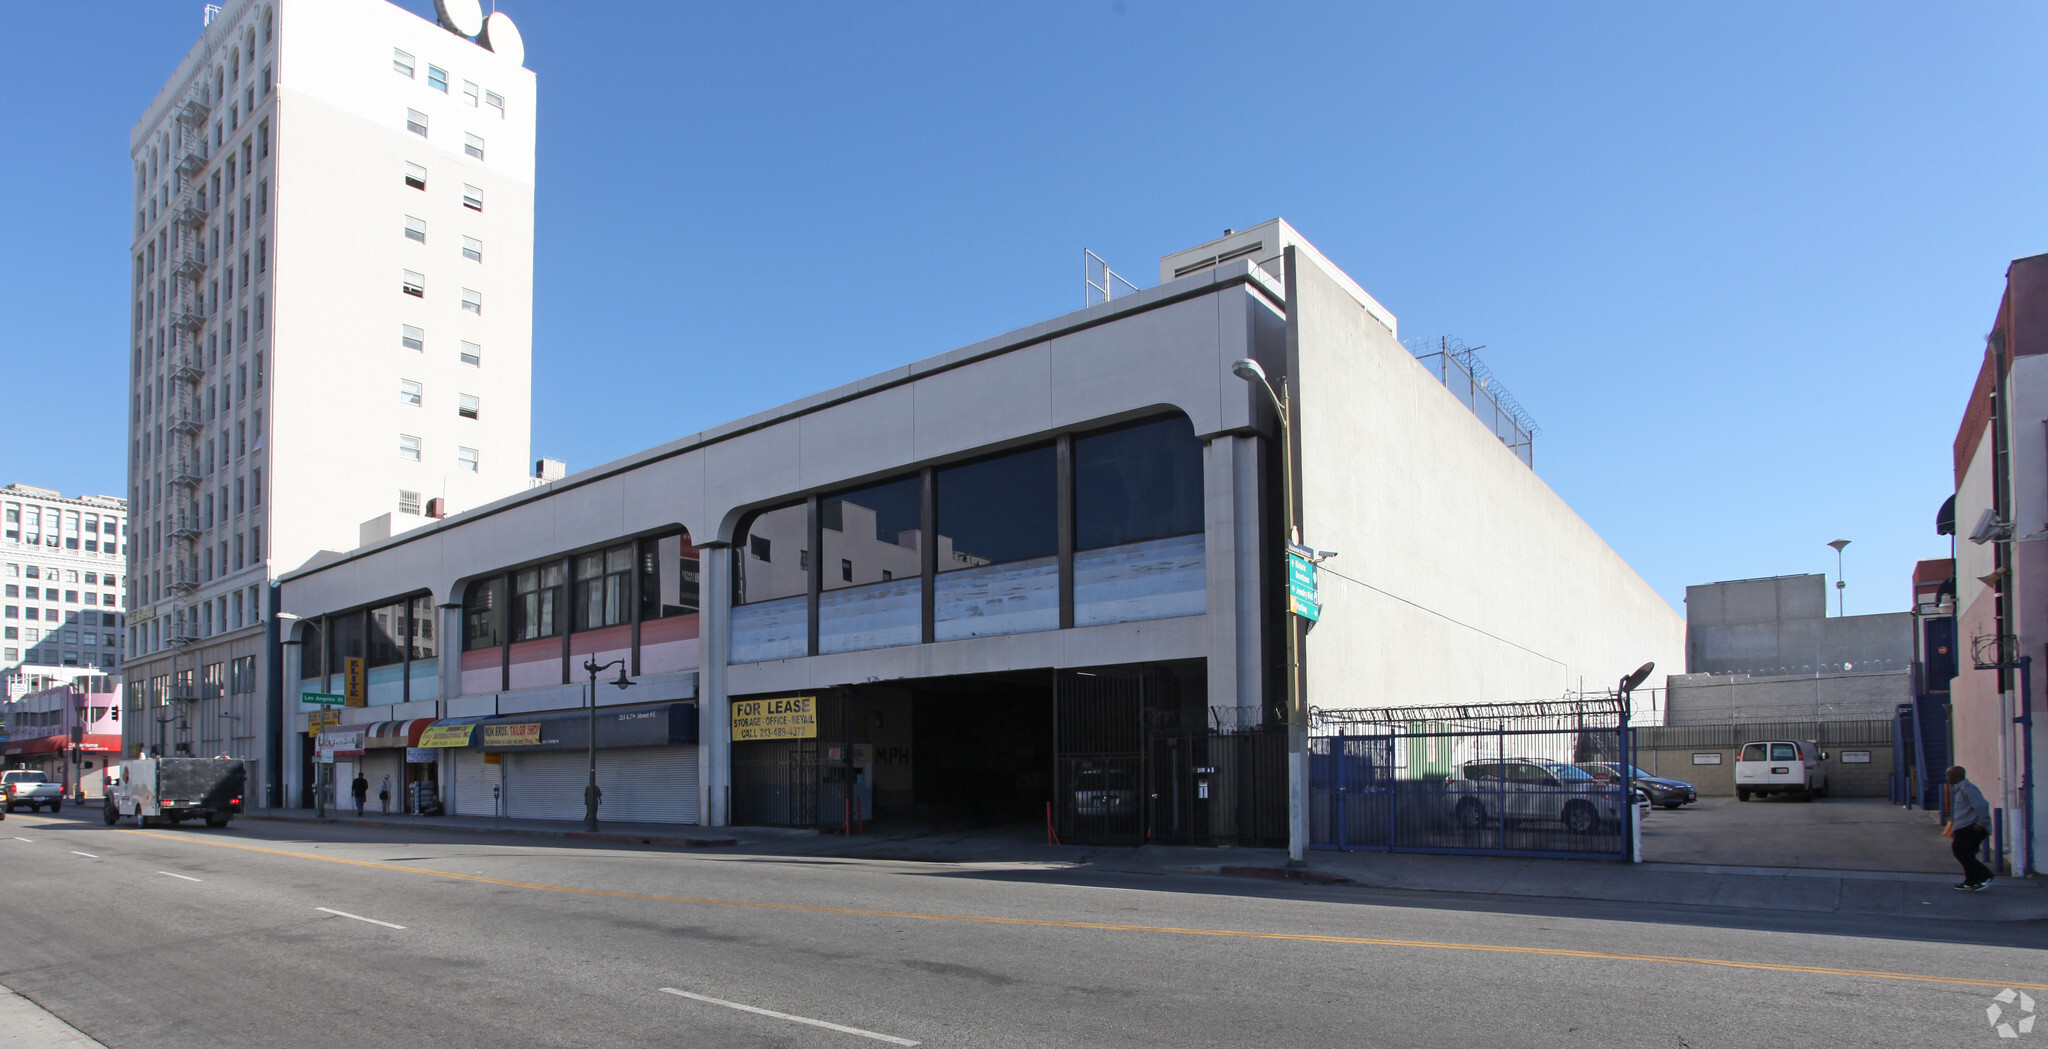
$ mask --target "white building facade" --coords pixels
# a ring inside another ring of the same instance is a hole
[[[272,668],[265,634],[269,581],[281,571],[525,487],[529,434],[535,80],[515,48],[501,54],[380,0],[242,0],[221,6],[134,128],[130,486],[135,513],[128,630],[128,708],[152,713],[124,721],[130,752],[227,753],[261,762],[271,712],[257,697]]]
[[[318,749],[335,754],[335,778],[425,782],[455,813],[567,819],[582,816],[586,747],[596,746],[603,819],[688,823],[839,824],[843,814],[1060,822],[1061,834],[1098,832],[1110,796],[1133,791],[1142,768],[1186,773],[1186,805],[1153,804],[1130,840],[1272,842],[1276,795],[1202,779],[1228,763],[1279,770],[1274,736],[1230,733],[1284,721],[1286,600],[1279,471],[1290,456],[1306,542],[1338,553],[1322,583],[1322,619],[1304,638],[1302,677],[1315,707],[1501,702],[1561,696],[1580,680],[1614,680],[1645,662],[1681,666],[1685,640],[1679,616],[1396,338],[1392,315],[1278,220],[1166,261],[1163,284],[718,426],[285,575],[278,592],[292,623],[286,680],[292,804],[307,803]],[[1261,393],[1232,373],[1246,357],[1295,391],[1291,449]],[[366,707],[335,711],[296,699],[339,691],[355,660],[368,667]],[[431,653],[392,643],[390,624],[427,619],[440,645]]]
[[[16,483],[0,490],[0,516],[4,516],[4,529],[0,529],[0,625],[0,673],[12,681],[23,663],[59,667],[93,667],[112,673],[121,666],[125,586],[127,504],[123,499],[109,496],[66,497],[53,490]]]

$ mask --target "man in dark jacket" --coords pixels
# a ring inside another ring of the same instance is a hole
[[[359,818],[363,816],[369,787],[369,782],[359,770],[351,784],[352,794],[356,811]]]
[[[1964,880],[1952,888],[1967,891],[1983,891],[1994,879],[1994,873],[1976,857],[1990,833],[1990,809],[1980,789],[1966,779],[1966,770],[1959,765],[1947,769],[1947,781],[1951,786],[1950,793],[1952,852],[1963,868]]]

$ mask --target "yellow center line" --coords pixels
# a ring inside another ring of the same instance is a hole
[[[306,853],[231,842],[131,829],[118,832],[167,840],[498,886],[587,896],[729,908],[962,923],[1282,941],[1543,956],[1582,959],[1701,966],[1769,972],[1852,977],[1936,984],[1991,987],[2048,992],[2048,984],[1804,965],[1493,944],[1129,924],[855,908],[679,896],[553,885]]]

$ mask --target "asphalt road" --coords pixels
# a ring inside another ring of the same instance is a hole
[[[117,1047],[648,1046],[1452,1046],[1948,1046],[2029,1044],[1995,1036],[1985,1009],[2005,986],[2048,1001],[2048,930],[1827,916],[1291,886],[1199,875],[799,858],[562,845],[508,837],[245,821],[225,830],[112,828],[63,817],[13,816],[0,825],[0,980],[104,1044]]]

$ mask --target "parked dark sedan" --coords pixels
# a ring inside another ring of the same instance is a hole
[[[1633,783],[1649,795],[1653,804],[1669,809],[1675,809],[1684,804],[1698,801],[1697,789],[1688,782],[1651,776],[1639,769],[1632,771]],[[1577,767],[1596,776],[1604,775],[1619,778],[1624,768],[1619,763],[1607,762],[1582,762]]]

